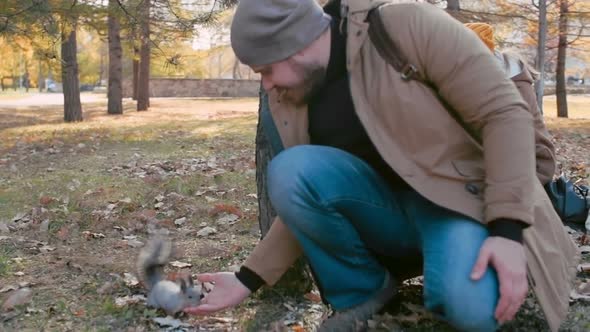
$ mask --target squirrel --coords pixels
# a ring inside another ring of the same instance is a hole
[[[161,308],[169,315],[173,316],[187,307],[198,306],[203,295],[201,285],[194,285],[193,281],[190,275],[185,279],[181,278],[177,278],[176,282],[167,280],[164,271],[164,267],[169,262],[172,251],[172,245],[170,241],[162,237],[158,236],[149,240],[140,252],[137,263],[138,274],[140,279],[147,288],[149,292],[147,299],[147,305],[156,308]]]

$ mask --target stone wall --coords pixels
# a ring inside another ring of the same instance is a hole
[[[567,94],[575,95],[578,94],[590,94],[590,85],[569,85],[565,88],[567,89]],[[554,85],[549,85],[551,86],[545,86],[544,89],[544,96],[553,95],[555,95],[556,90]]]
[[[150,79],[150,96],[153,97],[257,97],[260,85],[260,80],[213,79],[157,78]],[[123,86],[123,97],[132,97],[132,88],[131,81],[124,81]]]

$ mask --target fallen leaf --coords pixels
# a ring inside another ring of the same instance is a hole
[[[20,277],[25,275],[25,273],[21,271],[17,272],[16,273],[15,271],[14,276],[18,276]]]
[[[98,290],[97,288],[97,293],[101,295],[108,294],[110,294],[112,291],[114,287],[114,284],[111,282],[106,281]]]
[[[174,224],[178,226],[181,226],[186,222],[187,218],[185,217],[184,217],[174,220]]]
[[[51,204],[51,203],[55,202],[55,199],[51,197],[47,196],[42,196],[39,201],[39,202],[42,206],[46,206]]]
[[[118,201],[122,203],[130,204],[132,200],[130,199],[132,198],[127,197]]]
[[[291,326],[290,327],[293,332],[303,332],[306,330],[300,325],[293,325]]]
[[[590,263],[585,263],[578,265],[578,271],[581,272],[590,272]]]
[[[42,221],[39,227],[40,232],[47,233],[49,229],[49,221],[50,220],[46,219]]]
[[[211,235],[216,233],[217,231],[215,228],[211,227],[204,227],[204,228],[200,230],[197,232],[197,236],[204,237]]]
[[[85,311],[84,309],[80,309],[78,310],[73,313],[75,317],[76,316],[77,317],[81,317],[85,315]]]
[[[205,200],[209,203],[215,202],[218,201],[218,200],[219,199],[208,196],[204,196]]]
[[[160,194],[161,195],[156,196],[155,198],[156,202],[160,202],[164,200],[165,197],[164,196]]]
[[[69,237],[69,231],[67,227],[67,226],[63,225],[57,232],[56,235],[60,240],[64,241],[68,239]]]
[[[583,295],[590,295],[590,282],[589,282],[581,284],[578,288],[578,293],[582,294]]]
[[[7,285],[9,286],[4,286],[4,287],[0,289],[0,293],[3,293],[14,290],[17,290],[19,287],[15,285]]]
[[[130,304],[134,304],[146,301],[146,297],[143,295],[138,294],[136,295],[120,297],[119,297],[115,299],[115,305],[119,307],[122,307]]]
[[[67,267],[71,269],[78,270],[79,272],[83,272],[83,269],[81,265],[71,262],[73,261],[68,261],[66,264]]]
[[[134,287],[139,285],[139,281],[138,281],[137,277],[130,273],[124,273],[124,283],[129,287]]]
[[[259,199],[258,198],[257,194],[253,193],[245,195],[248,197],[250,197],[255,199]]]
[[[85,236],[86,240],[89,240],[93,238],[96,239],[103,238],[107,237],[104,234],[100,233],[94,233],[89,231],[85,231],[81,233]]]
[[[26,215],[26,213],[20,212],[16,214],[15,217],[13,217],[12,221],[15,222],[19,221],[25,217]]]
[[[283,307],[284,306],[290,311],[295,311],[295,308],[291,305],[288,303],[283,303]]]
[[[172,329],[176,329],[180,327],[191,327],[191,325],[183,322],[170,316],[168,316],[164,318],[162,317],[158,317],[152,318],[152,320],[162,327],[171,327]]]
[[[125,241],[128,246],[134,248],[138,248],[143,246],[144,245],[143,242],[136,240],[127,240]]]
[[[39,247],[39,251],[42,253],[48,253],[48,252],[56,250],[56,249],[57,248],[46,245],[42,245],[44,246]]]
[[[25,304],[29,302],[32,298],[32,290],[29,288],[23,288],[13,292],[7,299],[2,306],[2,309],[6,311],[13,310],[16,306]]]
[[[162,202],[160,202],[154,205],[155,210],[156,209],[159,209],[164,206],[164,203]]]
[[[242,211],[237,207],[233,205],[225,204],[216,204],[211,210],[208,215],[215,216],[221,214],[233,214],[239,216],[237,217],[242,217],[243,215]]]
[[[581,253],[583,254],[590,253],[590,246],[582,246],[579,248]]]
[[[178,261],[174,261],[170,262],[170,265],[177,268],[188,268],[192,267],[192,264],[188,263],[186,263]]]
[[[114,204],[110,204],[106,206],[108,207],[105,209],[109,212],[113,211],[116,207],[118,205]]]
[[[22,282],[18,282],[19,289],[20,288],[25,288],[29,286],[33,285],[33,284],[27,281],[20,281]]]
[[[239,218],[240,217],[234,214],[225,214],[216,220],[217,224],[226,225],[231,225],[237,222]]]
[[[312,292],[310,292],[306,294],[305,293],[304,297],[309,300],[313,302],[319,303],[322,302],[321,296],[319,294]]]

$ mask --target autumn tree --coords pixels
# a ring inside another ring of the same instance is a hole
[[[108,97],[107,112],[109,114],[123,114],[122,97],[122,51],[120,31],[120,9],[116,0],[109,0],[108,9],[108,34],[109,54],[108,89],[107,93]]]

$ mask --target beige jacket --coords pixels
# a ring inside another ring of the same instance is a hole
[[[368,37],[367,13],[380,2],[372,0],[342,0],[343,9],[347,16],[347,66],[350,77],[350,86],[356,112],[372,141],[386,162],[414,189],[436,204],[461,213],[485,224],[497,218],[517,219],[532,225],[523,232],[530,284],[538,298],[552,329],[556,331],[567,312],[569,296],[579,255],[576,246],[565,230],[535,174],[535,131],[531,114],[527,110],[527,105],[501,67],[477,37],[443,11],[431,5],[411,3],[390,5],[382,10],[383,20],[392,40],[427,79],[438,87],[439,93],[461,118],[483,140],[483,147],[473,140],[442,105],[430,89],[416,81],[404,81],[397,72],[382,59]],[[244,264],[257,273],[270,285],[274,284],[302,253],[300,245],[278,217],[268,233],[255,248]],[[275,91],[270,91],[269,104],[273,119],[285,148],[309,142],[306,106],[298,108],[284,102],[279,103]]]

